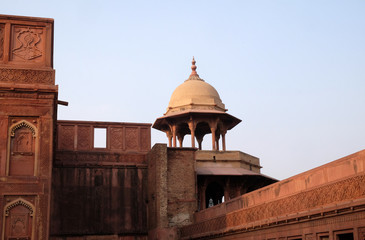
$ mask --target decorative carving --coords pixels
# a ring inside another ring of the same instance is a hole
[[[145,150],[146,151],[150,150],[150,135],[149,133],[150,129],[146,128],[141,128],[141,150]]]
[[[75,126],[68,126],[63,125],[59,126],[60,131],[59,132],[59,140],[58,145],[60,149],[65,150],[73,150],[74,148],[75,130]]]
[[[365,227],[361,228],[359,228],[358,231],[359,234],[358,237],[359,240],[365,240]]]
[[[13,208],[20,205],[23,206],[29,210],[30,216],[33,216],[33,210],[32,206],[23,200],[21,199],[17,199],[19,200],[16,200],[5,208],[5,216],[9,216],[9,211]]]
[[[110,129],[110,135],[111,145],[110,143],[111,149],[117,149],[122,150],[123,148],[123,128],[118,127],[114,127]]]
[[[15,30],[17,43],[15,43],[15,45],[12,51],[13,54],[25,60],[31,60],[42,56],[42,51],[36,46],[40,43],[41,39],[41,35],[44,31],[41,29],[32,28],[28,27],[28,28],[19,29],[19,28]]]
[[[314,240],[313,234],[306,234],[305,236],[305,240]]]
[[[2,60],[4,48],[4,27],[1,23],[0,25],[0,60]]]
[[[26,233],[28,222],[28,216],[25,214],[15,214],[11,216],[11,221],[10,219],[11,225],[11,235],[14,236],[24,236]]]
[[[10,152],[8,166],[8,174],[11,176],[29,176],[34,175],[35,159],[35,148],[36,142],[37,130],[35,126],[29,122],[25,120],[21,120],[11,126],[9,130],[10,134]]]
[[[33,137],[36,137],[36,133],[35,126],[34,126],[30,123],[24,120],[20,122],[19,123],[12,127],[10,134],[11,137],[14,137],[15,135],[15,131],[21,128],[26,127],[24,128],[29,128],[31,130]]]
[[[12,137],[14,137],[13,145],[12,146],[12,154],[18,153],[22,154],[26,154],[28,153],[32,154],[33,150],[33,146],[32,135],[35,135],[27,129],[19,129],[18,132],[19,133],[15,136],[15,138],[13,134]]]
[[[91,127],[89,126],[78,126],[77,133],[77,149],[80,150],[87,150],[91,149]]]
[[[5,239],[14,240],[28,240],[31,238],[32,228],[32,219],[34,210],[31,204],[24,200],[20,198],[5,207]]]
[[[250,223],[279,216],[283,216],[294,213],[330,204],[336,202],[347,201],[345,200],[356,199],[365,196],[365,176],[361,175],[341,181],[330,184],[311,190],[303,192],[278,200],[246,208],[215,218],[189,226],[182,228],[182,236],[194,235],[199,233],[212,232]]]
[[[0,68],[0,81],[2,82],[19,83],[30,83],[41,84],[54,85],[55,81],[54,80],[54,70],[40,70],[22,69],[18,69]]]
[[[127,127],[126,129],[125,127],[126,135],[126,149],[129,150],[138,150],[138,128],[133,128]]]

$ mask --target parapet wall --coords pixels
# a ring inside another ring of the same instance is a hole
[[[274,226],[280,224],[280,221],[287,223],[291,221],[300,221],[300,215],[306,219],[310,219],[312,215],[316,217],[317,211],[322,216],[327,208],[337,209],[333,214],[339,214],[338,209],[341,204],[351,202],[353,212],[356,204],[355,200],[361,201],[365,200],[365,150],[364,150],[338,160],[303,173],[244,195],[208,209],[199,212],[194,215],[195,221],[193,225],[188,226],[181,228],[181,234],[183,238],[189,238],[195,236],[203,236],[219,232],[220,234],[237,229],[258,229],[268,226]]]
[[[147,234],[147,153],[150,149],[150,124],[73,121],[58,121],[58,143],[53,170],[51,214],[51,239],[71,239],[82,236],[95,236],[91,239],[125,239],[120,236],[129,236],[133,239],[146,238]],[[94,147],[94,128],[105,128],[105,147]]]

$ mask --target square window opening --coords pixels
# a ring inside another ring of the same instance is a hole
[[[94,128],[94,148],[106,148],[107,144],[107,129],[105,128]]]

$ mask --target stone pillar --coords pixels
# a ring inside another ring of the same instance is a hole
[[[220,135],[218,135],[220,134],[216,135],[216,150],[219,150],[219,143]]]
[[[172,125],[172,131],[173,143],[173,147],[177,147],[177,143],[175,142],[177,142],[176,137],[177,139],[176,134],[176,128],[177,130],[176,125]]]
[[[167,146],[172,147],[172,135],[171,131],[170,131],[166,132],[166,133],[169,143],[169,145]]]
[[[178,139],[180,148],[181,147],[183,147],[183,142],[184,136],[178,134]]]
[[[212,134],[212,150],[217,150],[216,145],[216,133],[218,121],[217,119],[215,120],[213,120],[209,122],[210,129]]]
[[[216,150],[216,145],[215,142],[216,144],[215,137],[215,132],[216,128],[212,127],[211,126],[212,140],[212,150]]]
[[[194,121],[190,121],[189,123],[189,127],[191,134],[191,147],[194,148],[195,148],[195,131],[196,125]]]
[[[226,151],[226,141],[225,136],[227,131],[225,130],[226,131],[222,131],[222,145],[223,151]]]

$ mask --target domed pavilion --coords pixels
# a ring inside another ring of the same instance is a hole
[[[212,134],[212,150],[219,150],[219,140],[222,139],[222,150],[226,151],[226,143],[225,136],[227,132],[241,122],[241,120],[227,113],[227,110],[215,88],[199,77],[196,70],[196,60],[193,58],[191,67],[192,71],[188,79],[174,90],[172,95],[166,112],[163,117],[158,118],[153,125],[153,128],[160,130],[166,133],[169,141],[169,147],[177,147],[177,139],[179,142],[179,146],[182,147],[185,135],[191,135],[191,147],[195,147],[195,139],[197,140],[199,149],[202,150],[202,143],[203,139],[206,134]]]

